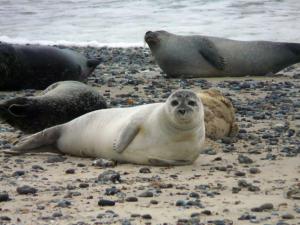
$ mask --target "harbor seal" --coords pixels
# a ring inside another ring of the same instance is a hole
[[[220,91],[213,89],[206,90],[196,93],[201,100],[203,104],[204,108],[205,129],[206,137],[211,138],[209,139],[216,140],[221,139],[225,137],[230,137],[232,138],[236,136],[238,132],[238,126],[236,122],[235,115],[235,110],[230,100],[223,95]]]
[[[84,114],[95,110],[107,108],[105,100],[99,92],[93,88],[80,82],[74,81],[61,81],[51,85],[44,91],[40,95],[31,97],[18,97],[1,102],[0,103],[0,119],[1,119],[27,133],[37,132],[49,127],[67,122],[75,118]]]
[[[42,147],[53,145],[58,152],[84,157],[95,157],[137,164],[156,165],[162,166],[169,165],[183,165],[192,164],[197,158],[200,153],[205,137],[204,115],[203,106],[200,100],[194,92],[183,90],[178,90],[171,94],[165,103],[156,103],[127,108],[112,108],[95,111],[84,115],[65,124],[52,127],[29,137],[13,148],[13,152],[40,152],[48,149]]]
[[[42,90],[53,83],[58,81],[71,80],[84,81],[100,62],[100,59],[88,59],[77,52],[66,48],[61,48],[49,46],[33,45],[22,45],[2,43],[0,41],[0,90],[38,89]]]
[[[203,77],[245,76],[248,75],[261,76],[272,73],[276,73],[285,68],[300,61],[300,44],[296,43],[273,42],[263,41],[239,41],[222,38],[196,35],[188,36],[177,35],[164,31],[157,31],[155,32],[147,31],[144,38],[148,44],[153,56],[160,67],[167,75],[167,77],[173,78],[184,77],[182,78]]]

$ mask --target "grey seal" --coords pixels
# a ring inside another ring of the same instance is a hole
[[[22,45],[3,43],[0,42],[0,90],[38,89],[42,90],[53,83],[59,81],[70,80],[83,81],[92,73],[95,68],[101,61],[101,59],[91,58],[93,59],[87,59],[86,57],[79,53],[70,49],[38,45]]]
[[[51,85],[44,91],[40,95],[31,97],[18,97],[1,102],[0,103],[0,118],[15,127],[27,133],[32,133],[37,132],[49,127],[67,122],[86,113],[96,110],[107,108],[107,105],[105,100],[99,92],[93,88],[80,82],[74,81],[61,81]]]
[[[169,96],[166,102],[149,104],[127,108],[113,108],[94,111],[82,116],[62,125],[55,126],[30,136],[13,148],[13,152],[20,152],[18,153],[49,151],[45,146],[54,146],[54,151],[77,156],[94,157],[138,164],[157,165],[161,166],[166,165],[183,165],[192,164],[198,157],[204,144],[205,134],[204,114],[202,102],[193,91],[179,90]]]
[[[267,41],[239,41],[222,38],[196,35],[186,36],[177,35],[164,31],[158,31],[154,32],[148,31],[145,35],[145,40],[148,44],[153,55],[160,68],[166,73],[168,77],[182,77],[186,78],[197,77],[236,76],[244,76],[248,75],[261,76],[272,73],[276,73],[285,68],[300,61],[300,44],[296,43],[273,42]]]

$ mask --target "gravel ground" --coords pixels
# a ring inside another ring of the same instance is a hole
[[[148,167],[127,164],[113,165],[101,160],[46,154],[27,154],[23,156],[8,156],[0,152],[0,224],[157,224],[275,224],[279,225],[300,224],[300,82],[300,65],[295,65],[273,76],[261,77],[190,79],[166,79],[152,58],[148,48],[73,48],[87,55],[101,57],[104,61],[88,79],[88,84],[97,87],[104,96],[111,107],[122,107],[164,101],[172,91],[182,88],[198,91],[202,89],[217,88],[233,101],[240,130],[235,140],[225,139],[213,142],[208,139],[203,153],[193,165],[180,167]],[[0,123],[0,149],[8,149],[24,134],[4,123]],[[20,95],[34,95],[39,92],[32,90],[15,92],[0,92],[0,99],[6,99]]]

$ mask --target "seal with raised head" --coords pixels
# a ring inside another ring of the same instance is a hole
[[[235,110],[230,99],[226,98],[220,91],[213,89],[205,90],[197,93],[198,97],[200,98],[202,102],[204,107],[205,131],[207,137],[213,140],[217,140],[225,137],[234,138],[238,132],[238,126],[236,122],[235,115]]]
[[[96,110],[107,108],[106,102],[102,95],[95,89],[78,81],[62,81],[53,84],[50,86],[38,96],[26,97],[18,97],[1,102],[0,103],[0,118],[11,125],[20,129],[25,132],[30,133],[37,132],[49,127],[59,124],[65,123],[86,113]]]
[[[114,108],[95,111],[82,116],[65,124],[52,127],[29,137],[13,148],[13,152],[20,152],[18,153],[49,151],[49,148],[40,148],[52,145],[56,151],[77,156],[94,157],[138,164],[159,165],[183,165],[192,164],[197,158],[201,151],[205,136],[204,115],[203,106],[200,100],[194,92],[183,90],[178,90],[170,95],[166,102],[162,103],[156,103],[127,108]]]
[[[38,45],[22,45],[2,43],[0,41],[0,90],[40,89],[43,89],[55,82],[60,81],[69,80],[84,81],[93,71],[100,62],[100,59],[87,59],[86,57],[79,53],[70,49]]]
[[[168,76],[173,78],[182,77],[186,78],[199,77],[234,76],[245,76],[247,75],[260,76],[273,73],[276,73],[285,68],[300,61],[300,44],[296,43],[273,42],[267,41],[239,41],[222,38],[196,35],[186,36],[177,35],[164,31],[157,31],[155,32],[147,31],[144,38],[148,44],[153,56],[160,67]]]

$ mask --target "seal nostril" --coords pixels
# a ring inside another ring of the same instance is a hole
[[[184,115],[186,111],[182,109],[181,109],[177,111],[179,112],[179,113],[183,115]]]

